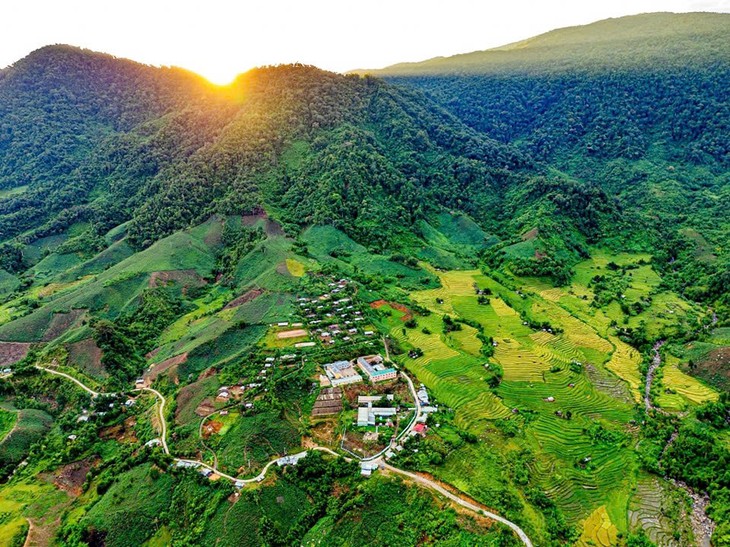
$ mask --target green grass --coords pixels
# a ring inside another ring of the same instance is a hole
[[[275,413],[268,412],[249,416],[242,417],[222,436],[210,437],[208,444],[217,451],[221,469],[233,474],[246,475],[254,475],[273,457],[277,454],[289,453],[299,447],[300,439],[298,432],[286,421],[282,419]]]
[[[325,259],[330,258],[333,253],[338,255],[347,254],[361,254],[366,252],[366,249],[361,245],[355,242],[345,234],[339,230],[331,226],[314,226],[304,231],[301,238],[307,245],[310,253],[319,259]]]
[[[17,289],[20,284],[18,278],[4,270],[0,268],[0,296],[10,293]]]
[[[136,547],[152,536],[155,530],[154,522],[161,512],[167,511],[172,499],[172,478],[167,474],[163,474],[154,480],[150,475],[151,464],[144,464],[120,475],[110,488],[81,521],[85,526],[92,526],[98,530],[106,532],[105,543],[108,547]]]
[[[266,331],[266,327],[260,326],[252,326],[242,329],[234,327],[227,330],[216,338],[198,346],[191,351],[186,362],[179,366],[178,371],[179,376],[183,378],[190,374],[195,374],[210,366],[220,365],[248,351],[259,341]]]
[[[255,494],[251,492],[243,491],[240,498],[232,504],[226,503],[221,504],[216,512],[205,524],[205,530],[203,538],[203,545],[217,545],[221,547],[258,547],[263,545],[259,527],[260,520],[263,516]]]
[[[51,251],[69,238],[68,234],[58,234],[41,238],[26,245],[23,249],[23,256],[26,261],[34,263],[39,261],[45,251]]]
[[[17,413],[12,411],[6,410],[0,408],[0,442],[2,442],[10,431],[13,429],[17,421],[18,417]]]
[[[63,292],[45,299],[47,304],[24,317],[0,327],[0,338],[12,341],[39,341],[49,324],[52,314],[57,311],[67,311],[77,308],[86,308],[105,316],[113,317],[132,304],[147,286],[150,276],[153,272],[190,270],[200,277],[211,277],[215,266],[215,258],[212,244],[208,244],[220,223],[215,219],[193,229],[176,233],[159,241],[150,247],[123,260],[104,271],[90,281],[73,290]]]
[[[537,249],[534,240],[527,240],[503,248],[502,250],[505,256],[512,259],[517,258],[529,259],[534,258]]]
[[[123,240],[113,242],[110,246],[92,258],[68,270],[55,271],[54,274],[57,275],[59,280],[71,281],[80,277],[99,274],[113,266],[134,255],[134,250]],[[42,263],[36,266],[35,270],[38,271]]]
[[[280,479],[272,486],[264,486],[255,492],[243,491],[239,499],[232,503],[223,503],[207,524],[203,541],[204,545],[217,545],[222,547],[253,546],[263,545],[260,523],[261,518],[265,515],[282,538],[311,509],[312,505],[306,493],[284,479]]]
[[[27,524],[27,518],[32,518],[39,522],[51,516],[52,520],[56,514],[55,509],[68,501],[67,495],[47,482],[36,480],[26,480],[20,481],[16,480],[3,486],[0,490],[0,545],[9,545],[23,525]]]
[[[24,193],[28,189],[28,185],[21,185],[23,186],[18,186],[11,188],[6,188],[0,189],[0,199],[2,199],[10,197]]]
[[[358,487],[363,502],[348,508],[334,520],[330,515],[319,521],[304,537],[302,545],[309,547],[319,546],[362,545],[393,545],[413,547],[424,544],[425,538],[430,538],[428,544],[443,545],[497,545],[501,527],[495,526],[485,529],[481,523],[475,523],[470,516],[458,515],[450,505],[430,492],[407,484],[399,479],[376,474]]]
[[[20,462],[27,454],[31,446],[42,438],[50,429],[54,419],[44,411],[33,409],[23,409],[18,411],[17,417],[17,421],[13,430],[0,443],[0,461],[15,463]]]
[[[178,392],[177,399],[177,403],[176,416],[175,420],[177,424],[188,424],[196,422],[200,419],[195,413],[195,410],[202,401],[209,395],[214,395],[220,384],[218,380],[214,375],[197,381],[184,387]]]
[[[236,308],[232,318],[233,321],[244,321],[250,324],[271,323],[290,320],[295,309],[294,299],[291,294],[274,292],[264,294],[259,297]]]

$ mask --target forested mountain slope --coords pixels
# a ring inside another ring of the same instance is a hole
[[[595,184],[615,201],[622,218],[633,220],[616,231],[625,235],[619,246],[648,249],[683,294],[728,307],[723,287],[728,285],[730,222],[728,215],[730,150],[728,135],[730,72],[730,15],[704,13],[682,14],[659,13],[612,19],[580,27],[561,29],[502,48],[415,63],[397,65],[372,73],[428,93],[467,124],[490,138],[514,145],[529,156],[572,176],[582,184]],[[635,238],[627,237],[627,231],[635,231]]]
[[[485,230],[508,240],[532,228],[524,219],[538,215],[546,218],[545,236],[555,238],[544,256],[557,259],[556,272],[585,251],[585,242],[601,235],[606,219],[617,219],[615,207],[595,185],[580,185],[536,166],[527,154],[479,134],[423,96],[371,78],[346,77],[299,65],[255,69],[226,88],[213,88],[196,77],[174,69],[157,69],[66,46],[41,49],[2,73],[0,92],[8,97],[0,117],[5,128],[0,157],[3,194],[0,200],[3,269],[17,275],[32,265],[21,248],[41,238],[62,234],[75,223],[89,223],[75,241],[99,251],[105,246],[100,237],[115,226],[128,222],[126,242],[136,248],[145,247],[176,230],[201,222],[213,214],[251,213],[266,209],[294,232],[309,224],[333,224],[371,248],[405,248],[413,238],[409,230],[415,223],[447,209],[468,213]],[[586,212],[582,216],[554,214],[576,208]],[[557,204],[555,194],[575,197]]]

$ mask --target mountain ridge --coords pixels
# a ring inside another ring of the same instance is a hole
[[[443,74],[447,73],[458,74],[517,73],[522,72],[541,73],[571,70],[592,71],[607,67],[638,67],[660,59],[665,69],[691,62],[730,62],[730,49],[724,39],[730,26],[730,14],[707,12],[681,13],[658,12],[602,20],[584,25],[565,27],[498,47],[412,62],[400,63],[379,69],[355,69],[353,73],[383,76]],[[608,51],[599,44],[610,46],[613,51]],[[703,43],[697,43],[699,35]]]

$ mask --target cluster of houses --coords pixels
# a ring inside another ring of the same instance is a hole
[[[362,311],[355,304],[350,297],[341,295],[349,283],[345,278],[329,283],[329,291],[316,297],[302,297],[298,299],[302,314],[311,333],[317,337],[322,344],[326,346],[333,345],[339,341],[346,343],[350,343],[362,338],[374,336],[374,331],[362,327],[366,320]]]
[[[379,355],[369,355],[367,356],[361,356],[352,361],[342,360],[327,364],[323,366],[325,374],[320,376],[320,384],[324,386],[339,386],[363,382],[363,376],[364,375],[371,383],[375,383],[395,379],[398,371],[394,368],[385,364],[383,357]],[[356,366],[362,372],[362,376],[356,368]]]

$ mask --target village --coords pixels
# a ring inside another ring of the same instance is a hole
[[[408,439],[427,436],[427,417],[439,409],[431,403],[425,386],[414,387],[410,379],[389,360],[385,340],[376,335],[377,329],[370,321],[369,306],[358,301],[354,288],[348,280],[325,279],[320,281],[320,290],[316,296],[297,296],[297,314],[291,320],[268,324],[266,333],[246,362],[241,375],[235,382],[219,385],[198,402],[193,412],[201,418],[199,429],[200,443],[215,455],[215,449],[239,419],[265,411],[269,392],[303,375],[309,378],[312,401],[309,416],[312,434],[308,443],[327,446],[360,462],[362,474],[368,476],[385,461],[401,453]],[[177,460],[176,466],[195,468],[208,479],[216,481],[225,474],[194,459]],[[135,382],[135,396],[150,390],[157,374],[153,367]],[[132,413],[137,396],[105,402],[108,411],[119,405],[122,412]],[[270,463],[280,466],[295,465],[307,452],[290,454],[282,453]],[[95,414],[104,415],[98,410],[84,411],[78,420],[85,421]],[[156,438],[147,443],[148,447],[160,446],[162,439]],[[238,480],[235,485],[240,489],[248,481]],[[249,480],[263,480],[265,472]]]

